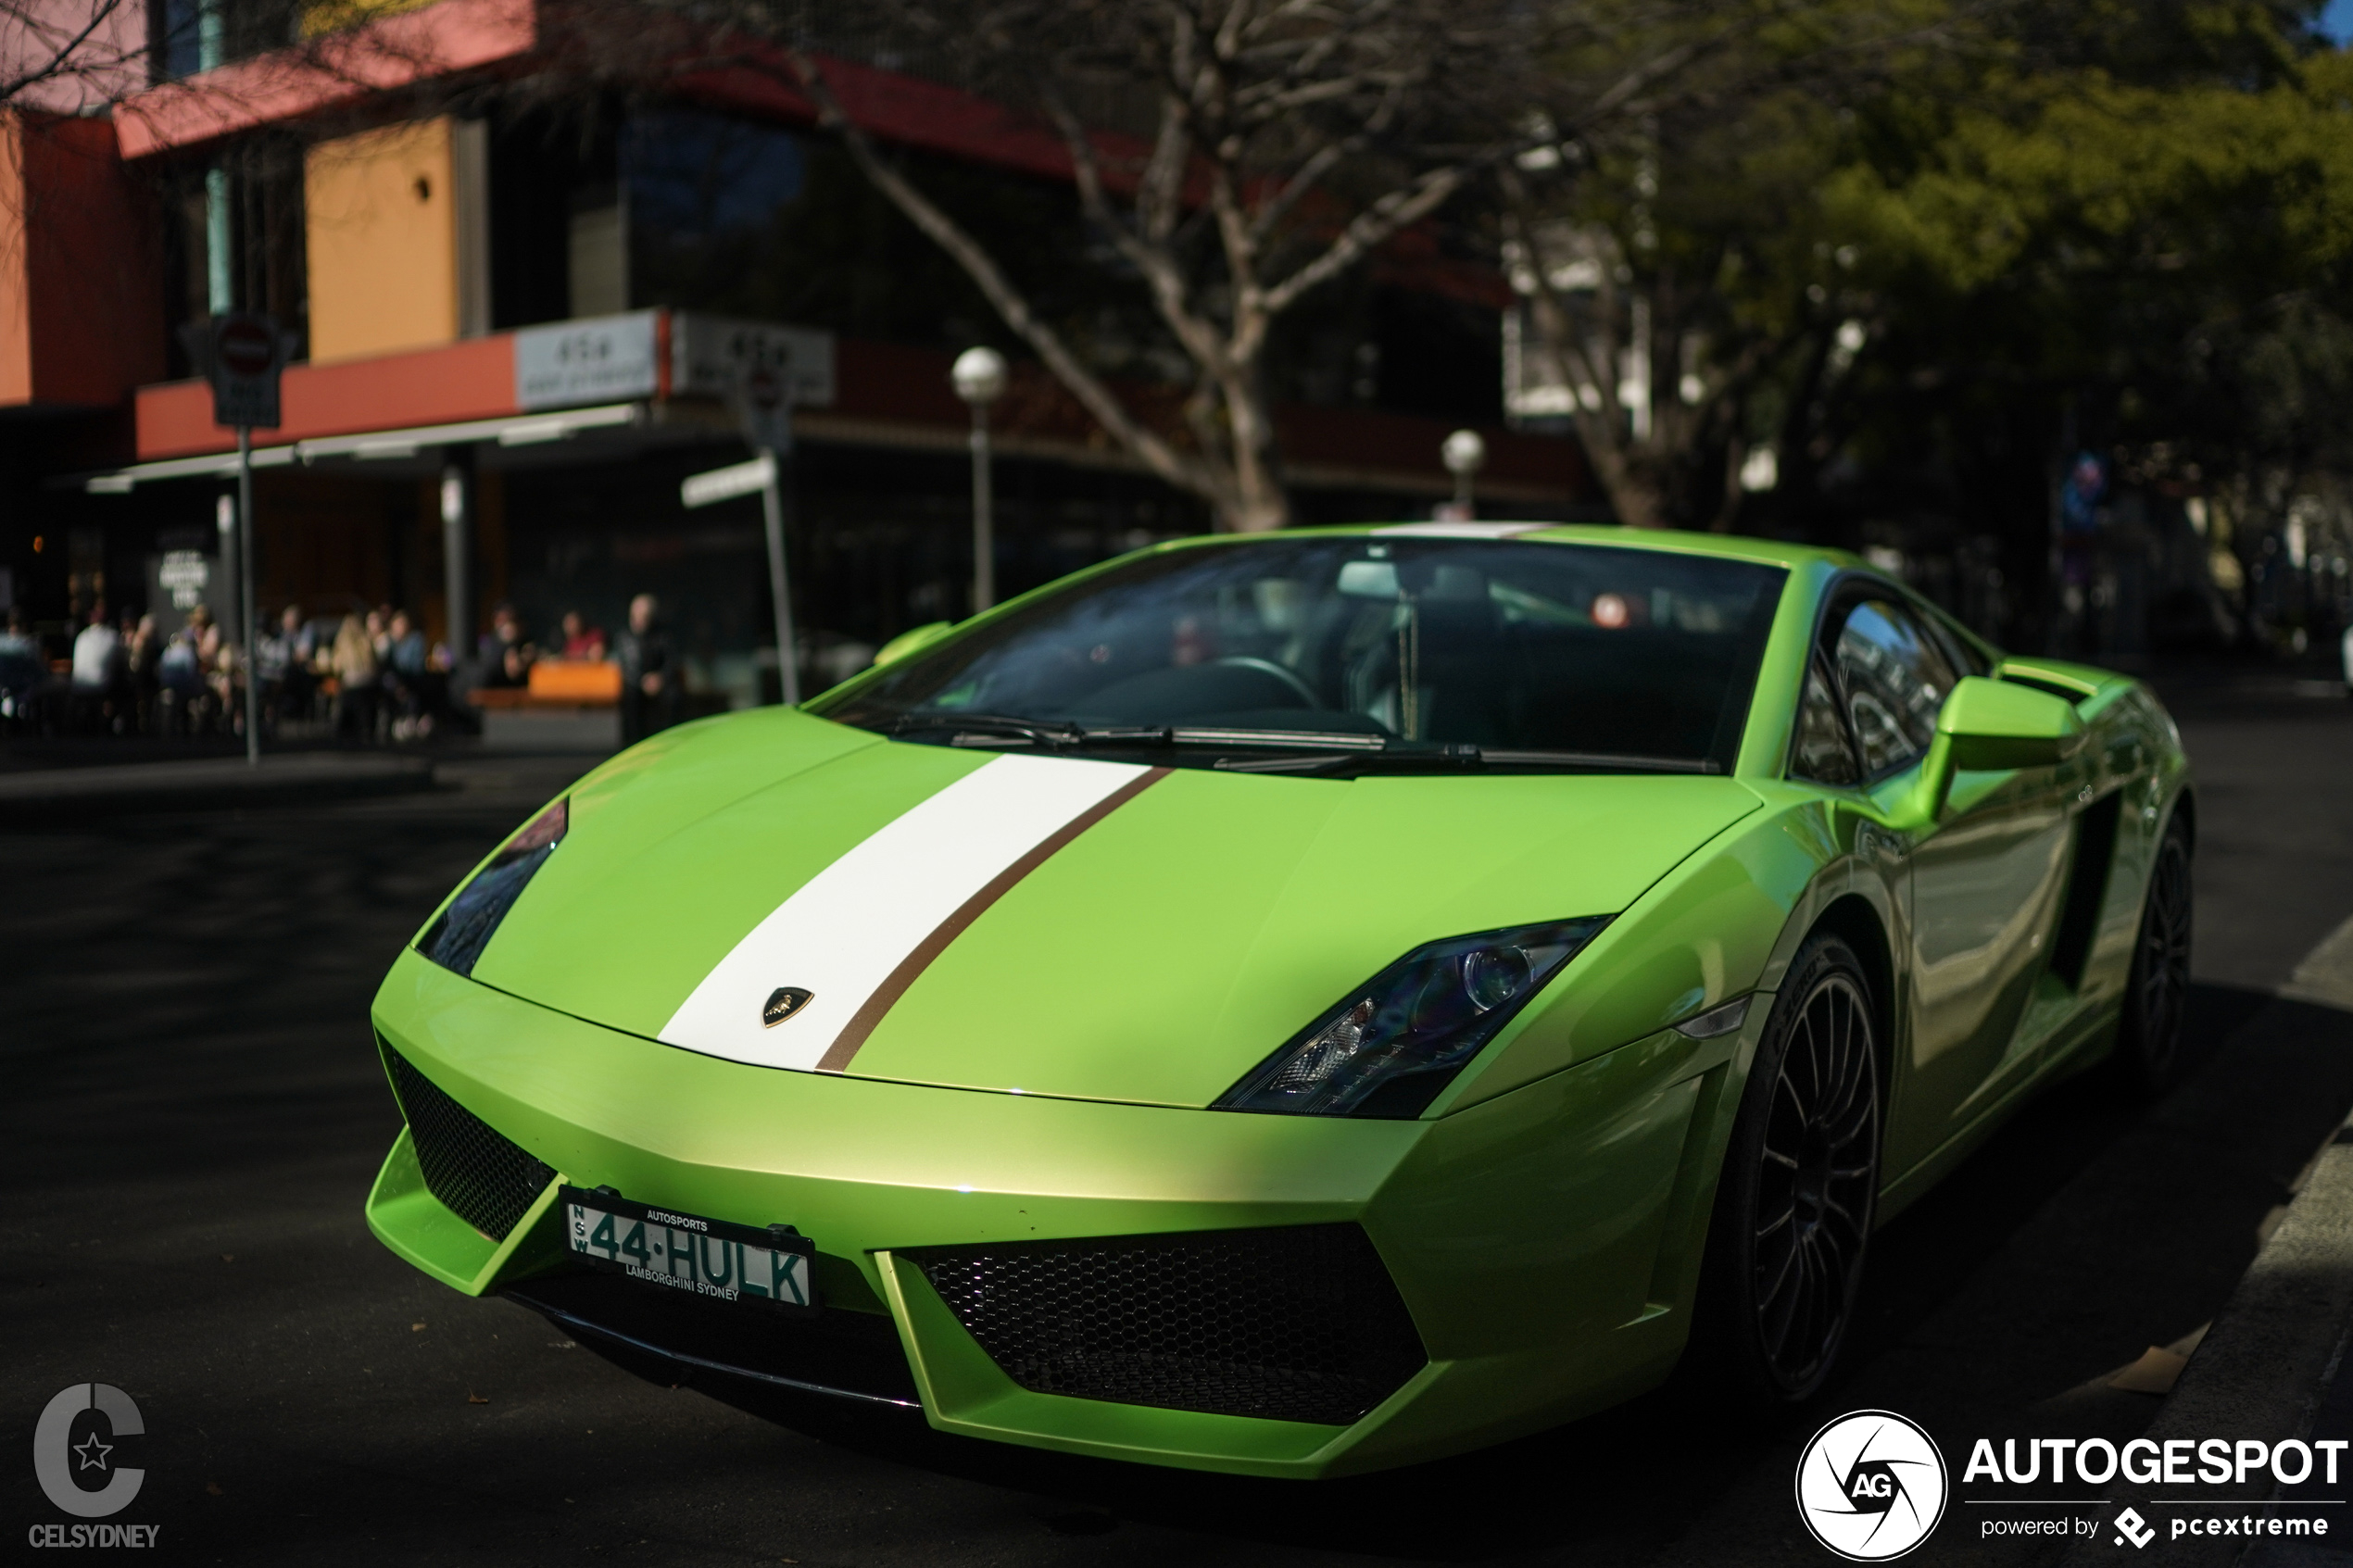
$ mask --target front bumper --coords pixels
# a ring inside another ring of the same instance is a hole
[[[926,1419],[942,1430],[1105,1457],[1237,1473],[1306,1477],[1390,1466],[1495,1441],[1610,1404],[1661,1378],[1680,1350],[1738,1044],[1658,1035],[1435,1122],[1373,1122],[1223,1113],[957,1090],[759,1068],[697,1055],[573,1019],[459,977],[407,951],[385,980],[372,1012],[383,1042],[442,1091],[553,1173],[501,1237],[484,1234],[434,1197],[404,1131],[368,1200],[370,1226],[391,1249],[455,1288],[479,1295],[563,1271],[556,1181],[746,1223],[791,1223],[817,1246],[816,1286],[830,1308],[888,1314]],[[910,1256],[920,1249],[1354,1223],[1371,1238],[1429,1360],[1363,1417],[1344,1425],[1166,1409],[1033,1391],[999,1368]]]

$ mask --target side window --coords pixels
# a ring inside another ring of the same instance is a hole
[[[1920,620],[1958,676],[1984,676],[1990,672],[1991,665],[1976,646],[1947,623],[1931,614],[1921,614]]]
[[[1797,725],[1793,771],[1800,776],[1827,785],[1850,786],[1859,783],[1861,771],[1841,715],[1833,686],[1818,660],[1809,663]]]
[[[1872,597],[1856,603],[1848,612],[1833,648],[1834,664],[1867,778],[1906,764],[1925,751],[1932,738],[1938,710],[1957,679],[1950,660],[1908,608],[1887,598]]]

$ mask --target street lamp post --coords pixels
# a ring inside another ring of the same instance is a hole
[[[1000,354],[983,345],[963,351],[951,367],[951,382],[958,395],[971,407],[974,502],[974,546],[973,613],[977,614],[990,608],[994,600],[993,546],[993,507],[988,409],[1005,390],[1008,366]]]
[[[1444,439],[1441,454],[1443,466],[1453,474],[1455,483],[1453,503],[1462,519],[1467,521],[1474,516],[1473,478],[1483,465],[1486,455],[1483,440],[1475,431],[1459,428]]]

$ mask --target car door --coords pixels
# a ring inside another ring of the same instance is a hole
[[[1937,822],[1926,824],[1895,817],[1913,792],[1934,734],[1935,717],[1960,673],[1944,646],[1897,592],[1863,581],[1836,596],[1822,631],[1822,659],[1833,675],[1868,792],[1910,869],[1907,930],[1910,1015],[1902,1095],[1891,1109],[1885,1168],[1899,1173],[1940,1145],[2033,1073],[2039,1059],[2020,1026],[2057,916],[2068,858],[2068,797],[2056,769],[1958,773]]]

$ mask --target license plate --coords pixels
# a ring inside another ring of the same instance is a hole
[[[713,1298],[759,1304],[790,1312],[812,1312],[819,1307],[811,1275],[814,1244],[782,1224],[761,1229],[625,1200],[609,1189],[590,1191],[567,1186],[560,1188],[568,1251],[578,1261],[649,1283]]]

